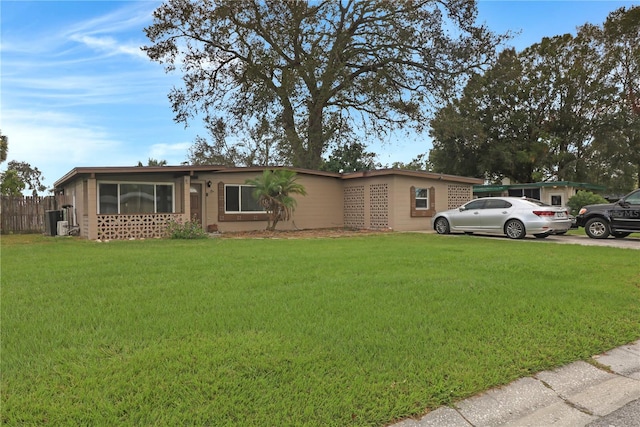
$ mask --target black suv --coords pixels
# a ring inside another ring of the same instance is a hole
[[[580,210],[576,219],[577,225],[585,228],[585,232],[590,238],[599,239],[603,239],[611,235],[617,238],[622,238],[626,237],[633,232],[640,232],[640,189],[637,189],[614,203],[606,204],[587,205]]]

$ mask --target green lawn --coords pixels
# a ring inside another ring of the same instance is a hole
[[[595,354],[640,338],[640,275],[638,251],[473,237],[386,233],[378,235],[331,239],[237,239],[116,241],[108,243],[36,236],[2,236],[1,249],[1,420],[4,425],[205,425],[217,426],[352,425],[380,426],[405,417],[414,416],[509,381]]]

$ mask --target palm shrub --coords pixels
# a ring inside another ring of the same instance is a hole
[[[303,185],[296,182],[297,178],[297,174],[293,171],[282,169],[265,170],[262,175],[254,179],[247,180],[246,184],[251,185],[255,187],[253,194],[258,202],[265,210],[267,214],[267,231],[274,231],[278,222],[289,220],[296,206],[297,202],[292,196],[297,194],[302,195],[306,195],[306,191]]]
[[[585,191],[578,191],[575,195],[568,199],[567,206],[571,209],[571,213],[574,215],[578,213],[583,206],[594,204],[598,204],[609,203],[606,199],[600,195],[591,192]]]

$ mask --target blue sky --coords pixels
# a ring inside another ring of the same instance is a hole
[[[24,161],[41,170],[47,188],[76,166],[133,166],[152,158],[178,164],[185,161],[196,135],[206,135],[199,123],[193,122],[189,128],[175,123],[167,95],[173,85],[179,84],[179,75],[167,75],[161,65],[151,62],[139,48],[148,43],[142,29],[151,23],[151,12],[162,3],[158,1],[2,1],[0,5],[0,131],[9,137],[8,160]],[[494,32],[521,31],[509,44],[520,50],[549,36],[575,32],[576,27],[585,23],[602,24],[610,12],[620,7],[640,5],[640,1],[524,1],[480,0],[478,21],[486,23]],[[385,165],[397,161],[408,162],[417,155],[428,151],[431,146],[426,134],[410,140],[396,139],[384,145],[371,145],[370,150],[379,153],[379,161]]]

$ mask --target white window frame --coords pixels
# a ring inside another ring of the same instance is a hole
[[[152,185],[154,189],[154,212],[149,214],[157,214],[157,185],[170,186],[171,188],[171,212],[165,212],[168,213],[175,213],[176,209],[175,208],[176,199],[175,192],[175,184],[172,182],[156,182],[134,181],[98,181],[96,191],[97,195],[96,200],[97,204],[96,208],[99,215],[105,215],[100,210],[100,186],[103,184],[108,184],[117,185],[117,214],[121,214],[120,209],[121,185]],[[146,214],[141,212],[140,214]]]
[[[256,214],[265,213],[265,210],[242,210],[242,188],[250,188],[255,189],[255,186],[251,185],[241,184],[224,184],[224,210],[225,214]],[[231,211],[227,210],[227,187],[237,187],[238,189],[239,211]]]
[[[415,190],[415,202],[414,200],[416,210],[429,210],[430,206],[429,204],[430,198],[430,189],[425,187],[416,187]],[[424,207],[418,207],[418,203],[417,205],[418,200],[425,200],[426,202],[426,206]],[[418,192],[423,190],[427,192],[427,193],[426,197],[418,197]]]
[[[549,205],[556,206],[564,206],[564,198],[565,198],[563,193],[550,193],[549,196]],[[555,205],[552,203],[554,197],[560,197],[561,201],[562,202],[558,205]]]

